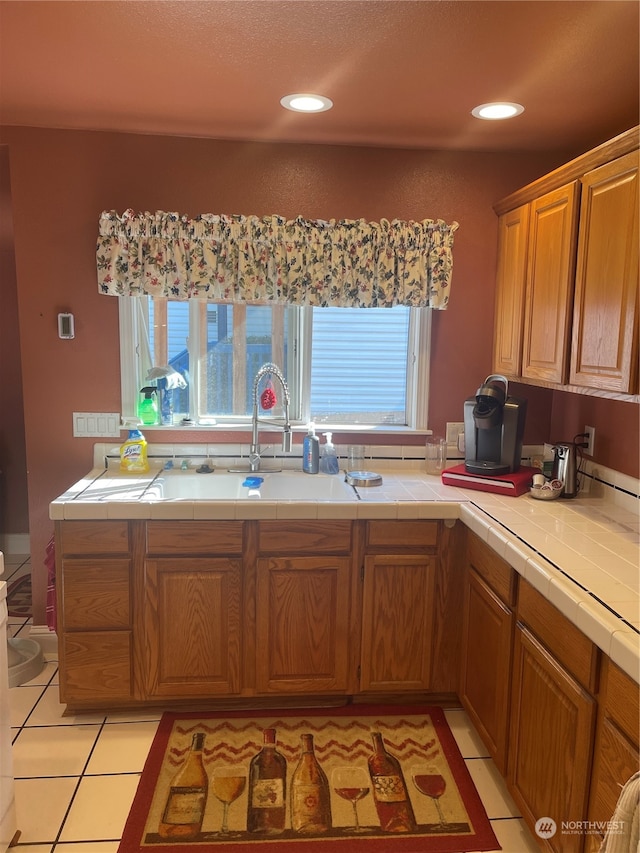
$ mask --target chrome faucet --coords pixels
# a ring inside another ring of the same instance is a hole
[[[265,363],[258,371],[254,379],[253,392],[252,436],[249,455],[249,467],[251,472],[256,472],[260,470],[260,453],[258,431],[258,422],[273,424],[274,420],[258,419],[258,410],[259,386],[262,379],[268,375],[272,375],[279,381],[283,392],[284,422],[283,426],[282,447],[283,452],[291,452],[292,438],[289,416],[290,393],[286,381],[281,371],[275,363]]]

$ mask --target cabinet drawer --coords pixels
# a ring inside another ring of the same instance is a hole
[[[65,630],[90,629],[118,629],[129,628],[131,623],[130,578],[130,561],[125,559],[119,560],[67,560],[63,560],[62,585],[62,615]]]
[[[61,701],[66,702],[91,702],[97,700],[129,699],[132,695],[131,658],[131,633],[127,631],[100,631],[77,633],[64,637],[62,646],[61,687]]]
[[[438,521],[415,521],[380,520],[367,522],[366,542],[369,548],[392,548],[396,550],[400,548],[436,548],[438,541],[439,525]]]
[[[201,522],[184,520],[173,522],[148,522],[146,526],[147,536],[146,550],[148,554],[160,555],[169,554],[200,555],[223,554],[238,554],[242,553],[243,527],[242,522],[212,521]]]
[[[313,555],[327,553],[351,553],[351,522],[330,521],[322,522],[272,522],[266,521],[259,524],[259,553],[282,555],[288,554]]]
[[[506,604],[511,606],[515,604],[516,574],[510,565],[474,534],[469,533],[468,540],[468,561],[475,570],[483,579],[497,596]]]
[[[59,543],[61,554],[125,554],[129,552],[129,525],[127,521],[64,521],[59,524]]]
[[[597,647],[553,605],[549,602],[528,583],[521,579],[518,598],[518,616],[547,647],[560,662],[592,693],[597,692],[598,663],[599,659]]]

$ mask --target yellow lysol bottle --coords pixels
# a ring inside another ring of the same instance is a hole
[[[120,449],[120,470],[124,472],[135,473],[147,473],[150,469],[147,457],[147,442],[143,434],[138,430],[137,426],[134,425],[129,427],[129,432],[127,440],[123,443]]]

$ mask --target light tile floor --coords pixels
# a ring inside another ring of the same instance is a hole
[[[57,660],[48,660],[41,674],[29,682],[9,690],[17,814],[20,836],[15,853],[116,853],[121,835],[160,716],[157,712],[62,715],[66,707],[59,703]],[[524,822],[478,735],[462,709],[446,710],[447,718],[504,853],[537,853],[540,849]],[[0,579],[9,583],[30,570],[29,556],[5,555],[5,573]],[[27,636],[30,622],[9,617],[9,636]]]

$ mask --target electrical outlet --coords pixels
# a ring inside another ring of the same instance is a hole
[[[585,426],[584,431],[586,436],[585,441],[586,447],[583,448],[585,454],[593,457],[595,437],[595,428],[590,426]]]

